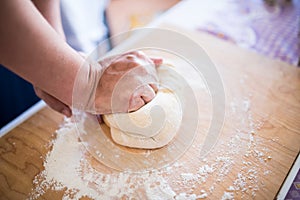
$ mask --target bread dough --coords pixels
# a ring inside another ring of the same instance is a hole
[[[162,147],[168,144],[175,136],[181,123],[182,117],[182,112],[179,100],[174,92],[168,89],[163,87],[163,80],[170,80],[161,78],[160,86],[161,85],[154,99],[137,111],[130,113],[125,113],[104,115],[103,117],[105,124],[109,126],[112,138],[118,144],[129,147],[147,149],[153,149]],[[158,68],[158,76],[162,75],[167,76],[166,71],[171,70],[170,66],[163,65]]]

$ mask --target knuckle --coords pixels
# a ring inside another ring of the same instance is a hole
[[[131,54],[127,54],[129,55],[126,55],[126,59],[129,60],[134,60],[135,56]]]

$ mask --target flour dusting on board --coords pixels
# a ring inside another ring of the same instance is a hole
[[[52,148],[44,160],[44,170],[36,176],[33,182],[35,187],[32,191],[29,198],[33,200],[45,195],[48,190],[63,191],[63,199],[79,199],[82,197],[88,197],[92,199],[209,199],[232,199],[236,198],[251,199],[255,197],[256,193],[259,189],[263,189],[264,184],[259,177],[270,175],[272,173],[267,167],[268,162],[272,161],[272,156],[269,150],[261,145],[261,141],[256,136],[263,124],[262,120],[254,120],[251,111],[251,100],[249,96],[238,99],[233,99],[230,105],[230,110],[227,117],[235,119],[236,128],[233,133],[229,134],[227,140],[219,141],[226,151],[220,149],[214,149],[207,158],[200,157],[200,144],[193,144],[190,150],[196,152],[188,161],[178,161],[162,169],[154,171],[137,173],[127,172],[119,172],[109,171],[105,173],[98,169],[95,169],[91,163],[91,159],[86,159],[88,154],[82,143],[78,138],[75,125],[71,120],[67,119],[61,127],[56,133],[56,138],[52,143]],[[232,171],[237,160],[242,160],[242,166],[238,166],[239,171]],[[227,174],[234,174],[235,180],[227,180]],[[194,168],[187,168],[189,162],[193,164]],[[223,193],[216,193],[217,189]]]

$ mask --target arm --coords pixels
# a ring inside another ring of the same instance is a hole
[[[32,1],[36,7],[43,16],[48,22],[55,30],[59,35],[65,39],[65,37],[61,21],[60,8],[60,0],[32,0]]]
[[[77,71],[83,62],[83,58],[64,42],[64,41],[46,21],[34,6],[32,2],[27,0],[3,0],[0,4],[0,44],[0,62],[14,72],[33,84],[38,86],[43,90],[49,93],[66,104],[71,106],[72,100],[72,90]]]
[[[65,41],[65,36],[62,25],[60,11],[60,0],[32,0],[32,1],[36,7],[43,16],[48,22],[55,30]],[[45,101],[48,105],[48,106],[57,111],[63,114],[68,117],[72,116],[72,111],[69,106],[59,100],[48,93],[42,90],[38,87],[34,85],[34,88],[36,95]]]
[[[72,105],[72,97],[73,89],[77,73],[85,60],[75,51],[67,45],[29,0],[2,0],[0,4],[0,62],[14,72],[38,87],[53,97],[51,100],[59,100],[68,106]],[[153,66],[158,65],[163,61],[160,59],[152,60],[140,53],[136,52],[130,52],[116,57],[116,60],[106,66],[96,65],[98,66],[87,64],[79,74],[83,78],[79,82],[80,90],[76,92],[85,98],[95,94],[94,98],[90,99],[86,102],[79,102],[84,110],[99,114],[115,112],[126,112],[138,109],[154,97],[154,92],[153,83],[157,83],[157,76]],[[115,86],[124,75],[137,67],[138,68],[131,78],[130,83],[130,88],[137,88],[144,86],[142,90],[130,91],[126,89],[115,95],[117,99],[123,98],[123,102],[117,110],[112,110],[111,105],[111,99]],[[102,77],[102,72],[107,68],[111,69],[104,72]],[[89,105],[97,109],[89,109]],[[149,75],[151,80],[150,81],[146,81]],[[53,109],[58,110],[58,108]]]

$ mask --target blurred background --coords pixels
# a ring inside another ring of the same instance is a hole
[[[221,39],[226,40],[244,48],[250,49],[267,56],[287,62],[293,65],[299,65],[299,57],[300,53],[299,48],[299,31],[300,1],[296,0],[223,0],[219,1],[197,0],[187,0],[183,1],[175,0],[167,0],[163,1],[155,0],[151,1],[141,0],[111,0],[107,10],[108,23],[111,31],[111,36],[122,32],[127,31],[133,28],[145,26],[170,8],[175,5],[171,14],[165,13],[168,22],[181,27],[204,32],[215,36]]]

